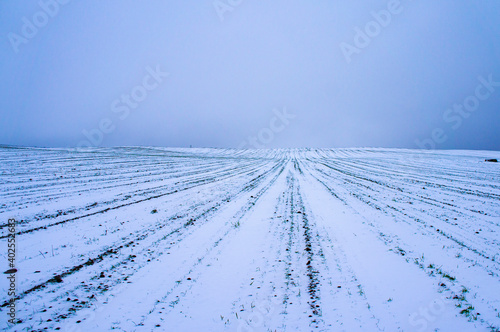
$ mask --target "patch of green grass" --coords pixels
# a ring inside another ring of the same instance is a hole
[[[461,314],[465,315],[466,317],[470,317],[474,318],[474,315],[472,315],[472,311],[474,310],[474,307],[470,305],[465,309],[461,310],[460,313]]]
[[[362,296],[364,295],[364,292],[361,285],[359,285],[357,286],[359,290],[358,291],[359,295]]]
[[[397,247],[397,253],[401,255],[401,256],[405,256],[406,254],[405,250],[404,250],[401,248]]]
[[[449,279],[451,281],[455,281],[456,279],[455,277],[448,275],[450,274],[445,273],[444,272],[443,277]]]

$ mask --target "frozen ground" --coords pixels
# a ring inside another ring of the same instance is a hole
[[[470,151],[423,151],[380,149],[296,150],[237,151],[239,150],[135,148],[94,149],[83,152],[59,149],[28,149],[0,148],[0,269],[7,270],[7,219],[17,219],[17,318],[21,321],[14,326],[7,324],[7,276],[0,278],[0,327],[7,330],[125,331],[496,331],[500,325],[500,164],[485,162],[485,158],[500,158],[500,152]]]

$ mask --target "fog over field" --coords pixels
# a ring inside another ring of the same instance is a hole
[[[237,148],[253,139],[255,143],[243,145],[248,148],[283,148],[392,147],[399,148],[500,150],[500,111],[500,4],[496,0],[449,2],[424,0],[326,1],[279,0],[268,2],[233,0],[209,0],[194,4],[186,1],[98,1],[41,0],[37,1],[1,1],[0,6],[0,113],[0,143],[36,147],[115,146],[206,147]],[[288,123],[271,125],[276,112],[284,110],[295,116]]]

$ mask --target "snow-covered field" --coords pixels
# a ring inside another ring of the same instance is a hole
[[[140,148],[93,149],[84,152],[67,149],[34,149],[0,148],[0,269],[8,270],[7,250],[8,218],[16,218],[17,318],[21,321],[14,326],[7,324],[7,276],[0,277],[1,327],[8,330],[127,331],[496,331],[500,326],[500,163],[484,162],[485,158],[500,158],[500,152],[470,151],[422,151],[387,149],[349,149],[247,150]]]

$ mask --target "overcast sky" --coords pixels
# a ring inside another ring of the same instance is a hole
[[[0,2],[0,144],[55,147],[144,145],[189,147],[389,147],[500,150],[500,2],[495,0],[470,1],[392,0],[388,1],[302,0],[222,0],[214,1],[58,0],[27,1],[5,0]]]

